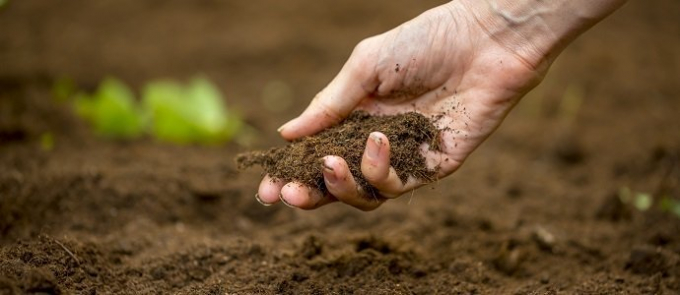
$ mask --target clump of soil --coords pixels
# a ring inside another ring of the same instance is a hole
[[[368,194],[375,194],[375,189],[362,176],[360,165],[365,148],[366,141],[371,132],[380,131],[388,137],[390,144],[390,162],[403,183],[411,176],[427,181],[433,181],[436,171],[427,167],[425,158],[421,153],[419,147],[424,143],[428,143],[431,150],[437,150],[439,139],[439,132],[431,120],[416,112],[385,116],[374,116],[362,111],[356,111],[351,114],[341,123],[312,136],[301,138],[284,147],[272,148],[266,151],[257,151],[240,154],[236,159],[239,168],[243,169],[256,165],[263,167],[264,171],[273,178],[289,181],[296,181],[319,189],[326,194],[327,190],[323,179],[321,158],[328,155],[340,156],[345,159],[358,185],[362,187]]]

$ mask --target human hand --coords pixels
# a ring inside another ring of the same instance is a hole
[[[473,7],[477,2],[463,0],[450,2],[430,10],[410,21],[386,33],[366,39],[359,43],[342,69],[329,85],[318,94],[303,113],[280,128],[279,132],[285,139],[290,140],[314,134],[339,122],[354,110],[364,110],[373,114],[395,114],[410,111],[417,111],[428,117],[439,116],[434,125],[443,130],[439,152],[429,151],[425,145],[422,149],[429,168],[438,167],[438,177],[444,177],[456,171],[465,160],[498,126],[511,109],[525,93],[539,83],[551,60],[550,50],[535,45],[542,42],[514,42],[520,39],[511,37],[519,33],[510,27],[493,27],[492,15],[489,11]],[[384,134],[373,132],[368,138],[361,165],[361,170],[365,179],[379,191],[379,197],[367,196],[356,184],[345,161],[340,157],[329,155],[323,158],[325,184],[331,194],[324,195],[318,190],[298,183],[264,177],[258,191],[258,201],[266,205],[282,201],[290,206],[305,209],[313,209],[338,200],[362,210],[373,210],[386,201],[423,185],[422,181],[411,177],[403,184],[390,165],[390,143]]]

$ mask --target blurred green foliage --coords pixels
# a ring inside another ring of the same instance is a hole
[[[74,95],[77,91],[77,87],[74,81],[67,77],[59,77],[54,83],[52,89],[52,93],[54,97],[57,101],[62,102],[66,101]]]
[[[663,212],[668,212],[680,218],[680,200],[675,199],[668,196],[655,197],[649,193],[632,191],[630,188],[624,186],[619,189],[619,198],[622,203],[631,205],[638,210],[643,211],[647,211],[656,203],[659,210]]]
[[[9,0],[0,0],[0,9],[4,8],[4,6],[8,4]]]
[[[233,112],[228,112],[219,90],[207,78],[197,77],[185,84],[170,80],[161,80],[148,83],[142,93],[141,101],[137,100],[131,89],[118,79],[109,77],[103,80],[95,92],[91,94],[77,91],[74,83],[67,79],[58,79],[53,86],[53,94],[57,100],[72,100],[76,113],[90,123],[97,134],[112,139],[135,139],[147,133],[159,140],[182,144],[194,143],[205,144],[213,144],[222,143],[232,139],[244,126],[240,118]]]
[[[187,143],[194,142],[208,144],[223,142],[231,139],[241,126],[241,121],[234,113],[228,113],[218,89],[207,80],[199,77],[194,79],[187,85],[183,85],[170,81],[160,81],[149,83],[145,88],[143,94],[143,106],[152,120],[151,127],[151,132],[157,139],[178,143]]]
[[[100,135],[111,138],[129,139],[136,138],[142,135],[144,130],[143,118],[143,114],[135,100],[134,95],[130,89],[120,81],[114,78],[106,78],[101,83],[95,93],[91,95],[81,93],[76,96],[74,103],[77,114],[91,123],[95,131]]]
[[[659,206],[662,211],[670,212],[680,218],[680,200],[674,199],[670,197],[666,196],[664,196],[660,201]]]

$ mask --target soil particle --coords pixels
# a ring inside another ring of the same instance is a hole
[[[322,254],[323,250],[323,245],[321,241],[315,236],[309,236],[304,242],[301,247],[300,251],[300,255],[306,259],[311,259]]]
[[[557,239],[555,235],[545,228],[538,225],[532,232],[532,238],[537,244],[540,249],[547,252],[553,252],[554,249],[557,243]]]
[[[573,135],[562,135],[556,139],[553,145],[552,149],[552,153],[557,162],[566,166],[570,166],[582,163],[586,160],[586,153],[581,143],[579,142],[577,137]]]
[[[61,286],[71,286],[77,289],[86,289],[88,285],[96,285],[99,279],[97,275],[107,276],[107,271],[101,268],[106,262],[98,251],[90,246],[68,242],[60,242],[51,237],[42,236],[38,243],[21,243],[17,246],[5,249],[2,254],[5,261],[0,264],[0,275],[16,281],[17,285],[11,288],[17,288],[27,293],[62,294]],[[82,264],[76,261],[75,255],[79,255]]]
[[[214,283],[212,284],[206,284],[208,285],[190,287],[187,291],[180,292],[177,294],[198,294],[213,295],[217,295],[228,294],[223,284]]]
[[[506,274],[507,275],[511,275],[518,271],[521,265],[523,258],[522,253],[517,242],[512,240],[510,240],[502,244],[500,249],[497,254],[497,256],[491,261],[496,268],[496,269]]]
[[[329,154],[341,157],[346,161],[358,185],[369,195],[376,195],[376,189],[363,178],[360,165],[369,133],[379,131],[386,135],[390,143],[390,163],[403,183],[411,175],[426,182],[433,182],[436,171],[427,168],[425,158],[420,151],[420,145],[429,144],[431,150],[437,150],[439,138],[439,132],[433,124],[431,120],[418,113],[412,112],[391,116],[372,116],[365,112],[358,111],[352,113],[349,117],[338,125],[323,131],[315,135],[299,139],[284,147],[274,148],[264,151],[257,151],[241,154],[235,157],[240,170],[256,165],[262,166],[265,172],[271,177],[288,181],[297,181],[306,185],[317,188],[327,194],[327,189],[323,179],[321,159]]]
[[[613,192],[608,195],[599,207],[596,212],[595,217],[602,220],[606,220],[610,221],[615,222],[630,220],[632,216],[632,212],[631,208],[622,202],[617,192]]]
[[[636,274],[642,274],[651,275],[659,273],[664,276],[669,276],[674,268],[676,272],[672,275],[680,275],[678,265],[677,257],[671,253],[667,253],[659,248],[656,248],[648,246],[639,246],[634,248],[631,252],[627,262],[625,268]]]

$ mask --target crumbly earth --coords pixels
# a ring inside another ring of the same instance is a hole
[[[239,168],[243,169],[256,165],[262,166],[265,172],[273,178],[289,181],[296,181],[320,189],[324,194],[328,192],[324,182],[322,171],[322,157],[329,155],[342,157],[347,163],[351,172],[359,186],[369,195],[377,196],[376,189],[368,183],[361,173],[361,162],[366,143],[370,133],[376,131],[381,132],[386,135],[390,143],[390,163],[404,184],[409,176],[428,182],[433,181],[436,171],[426,166],[425,158],[421,152],[421,145],[425,144],[436,149],[439,139],[439,133],[432,121],[421,114],[413,112],[389,116],[372,116],[365,112],[359,111],[352,113],[342,122],[315,135],[299,139],[286,146],[267,150],[244,153],[237,156],[236,160]]]
[[[126,0],[75,1],[11,0],[0,11],[0,294],[645,294],[677,294],[680,289],[680,218],[660,208],[660,196],[680,199],[680,84],[680,53],[679,0],[633,1],[564,50],[541,85],[521,101],[497,132],[475,152],[455,174],[366,213],[337,203],[312,211],[296,211],[282,205],[263,207],[253,199],[262,175],[255,171],[238,172],[232,160],[241,151],[285,144],[274,131],[282,123],[300,113],[314,94],[333,78],[358,40],[384,31],[444,1],[425,0],[325,1],[303,0],[277,1],[148,1]],[[248,124],[260,131],[254,146],[240,147],[234,143],[223,147],[172,146],[149,141],[111,142],[95,138],[66,105],[52,101],[51,82],[66,74],[88,90],[106,75],[118,76],[138,89],[147,80],[160,77],[186,78],[200,71],[221,87],[230,107],[241,112]],[[649,210],[641,212],[618,196],[627,188],[634,193],[649,193],[655,202]],[[273,109],[263,102],[263,88],[278,90]],[[55,147],[40,143],[51,133]]]

